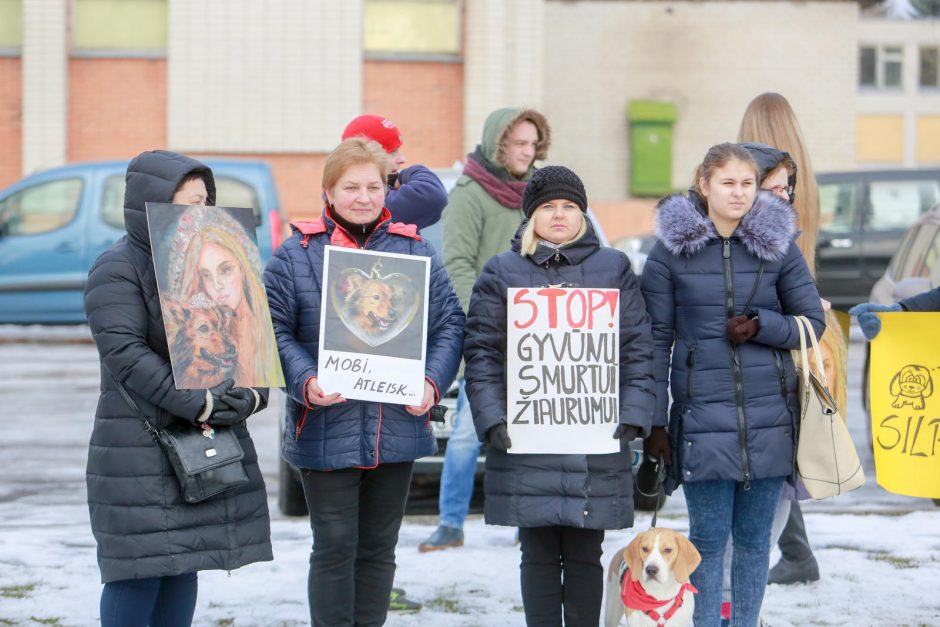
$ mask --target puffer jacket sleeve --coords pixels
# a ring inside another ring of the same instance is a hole
[[[126,387],[128,391],[174,416],[194,422],[205,404],[205,392],[201,390],[176,390],[171,364],[148,345],[149,316],[140,279],[129,258],[116,258],[112,257],[100,260],[91,270],[84,297],[87,319],[105,370]],[[158,289],[154,283],[153,294]]]
[[[776,348],[792,349],[800,347],[798,325],[792,316],[799,315],[806,316],[810,321],[818,338],[825,329],[825,317],[818,291],[804,259],[797,246],[791,244],[782,265],[776,286],[781,312],[763,308],[758,308],[759,331],[751,340]]]
[[[426,359],[426,377],[436,388],[436,402],[438,402],[454,380],[461,358],[465,317],[446,271],[438,254],[431,254],[429,305],[429,323]]]
[[[669,254],[661,243],[657,243],[649,254],[642,273],[641,288],[651,323],[653,343],[653,361],[655,385],[655,404],[651,427],[666,427],[668,423],[669,379],[671,355],[675,337],[675,304],[674,285],[668,260]]]
[[[274,330],[286,385],[286,393],[298,403],[307,405],[304,392],[307,381],[311,378],[317,376],[317,356],[312,354],[296,340],[296,331],[298,324],[299,310],[295,286],[294,267],[290,253],[290,246],[299,246],[297,239],[293,237],[276,250],[266,268],[263,276]]]
[[[466,387],[475,426],[479,439],[484,440],[486,432],[496,424],[507,420],[506,376],[505,369],[507,344],[506,313],[507,283],[500,277],[498,256],[494,256],[486,263],[480,276],[475,283],[471,297],[464,340]]]
[[[433,172],[423,165],[414,165],[403,170],[398,174],[399,187],[388,191],[385,203],[391,214],[394,221],[417,225],[419,230],[440,221],[447,200],[447,193],[441,181]]]
[[[638,281],[630,266],[629,260],[623,255],[620,276],[620,423],[633,425],[641,428],[643,438],[649,434],[655,402],[655,391],[653,357],[653,343],[650,321]]]
[[[483,235],[483,211],[467,187],[458,185],[451,191],[444,217],[444,227],[443,231],[446,268],[450,276],[461,305],[464,311],[469,311],[469,303],[477,275],[477,257]]]
[[[935,288],[900,301],[900,305],[907,311],[916,312],[931,312],[940,311],[940,288]]]

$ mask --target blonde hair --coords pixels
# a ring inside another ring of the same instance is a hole
[[[828,388],[833,399],[843,418],[846,418],[846,371],[848,355],[848,348],[842,327],[834,311],[830,310],[826,314],[826,327],[820,341],[820,347],[826,346],[832,354],[834,376],[832,381],[828,381]],[[814,362],[811,367],[815,369]]]
[[[526,223],[521,237],[520,254],[523,256],[531,256],[536,251],[540,239],[535,230],[535,219],[529,219]],[[586,233],[587,227],[587,220],[585,214],[581,213],[582,220],[580,228],[574,237],[569,241],[562,244],[563,245],[579,240]]]
[[[797,176],[793,206],[797,215],[797,227],[800,233],[797,243],[811,272],[815,277],[815,248],[819,225],[819,195],[815,177],[805,145],[800,127],[792,107],[782,95],[775,93],[764,93],[753,99],[746,108],[738,134],[738,142],[759,142],[789,153],[797,167]]]
[[[347,170],[353,166],[363,164],[373,164],[377,169],[384,186],[386,180],[388,167],[387,154],[379,143],[359,137],[354,137],[344,141],[331,152],[325,161],[322,179],[322,189],[324,193],[332,189]]]

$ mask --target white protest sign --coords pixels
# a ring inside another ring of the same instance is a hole
[[[345,398],[408,405],[421,405],[424,393],[430,259],[425,257],[326,246],[324,252],[318,362],[318,383],[325,394],[340,392]]]
[[[605,454],[619,452],[619,441],[613,438],[619,418],[619,290],[613,289],[566,288],[547,287],[543,288],[509,288],[507,302],[507,409],[508,431],[512,444],[510,453],[560,454]]]

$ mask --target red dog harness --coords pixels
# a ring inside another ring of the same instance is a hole
[[[687,590],[697,594],[697,589],[689,583],[683,583],[674,599],[660,600],[647,593],[645,589],[626,572],[623,577],[621,588],[621,597],[624,604],[628,608],[641,611],[659,624],[662,625],[674,615],[684,603],[684,594]],[[670,605],[664,614],[660,614],[659,609],[666,605]]]

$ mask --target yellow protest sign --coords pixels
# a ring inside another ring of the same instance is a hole
[[[940,380],[940,313],[881,313],[882,330],[871,343],[870,379],[872,430],[877,481],[885,490],[915,497],[940,498],[940,390],[935,389]]]

